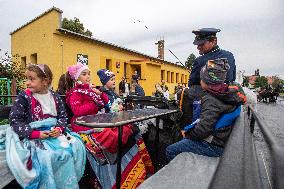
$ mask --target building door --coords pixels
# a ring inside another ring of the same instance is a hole
[[[124,76],[126,79],[127,75],[127,64],[128,63],[124,62]]]
[[[107,70],[111,70],[111,59],[106,59],[106,66],[105,66]]]

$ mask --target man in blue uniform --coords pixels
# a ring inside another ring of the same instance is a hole
[[[220,49],[218,45],[217,44],[217,40],[216,33],[221,31],[220,29],[210,28],[202,28],[204,29],[195,30],[191,31],[196,35],[194,42],[192,43],[197,46],[198,51],[201,56],[196,59],[193,63],[193,65],[191,73],[189,80],[189,86],[198,85],[200,85],[200,71],[202,67],[206,64],[208,60],[214,60],[220,58],[227,59],[230,67],[230,69],[227,74],[225,82],[226,83],[230,82],[235,80],[236,76],[236,71],[235,60],[233,55],[231,52]]]
[[[182,97],[182,104],[180,107],[182,110],[183,114],[181,118],[181,125],[182,127],[192,122],[193,112],[193,104],[192,106],[194,100],[199,100],[203,93],[203,91],[200,85],[200,70],[209,60],[222,59],[228,63],[230,67],[228,71],[226,76],[225,83],[228,83],[235,80],[236,76],[236,69],[234,56],[231,52],[220,49],[217,44],[217,40],[216,33],[220,32],[220,29],[210,28],[204,28],[192,31],[196,36],[193,44],[196,45],[200,55],[193,63],[192,69],[189,80],[189,88],[184,90],[184,92],[179,92],[176,97],[180,100]]]

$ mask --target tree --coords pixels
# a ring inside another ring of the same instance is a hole
[[[188,70],[191,70],[192,68],[193,63],[196,58],[196,57],[192,52],[187,59],[185,63],[185,65]]]
[[[273,89],[274,88],[278,88],[283,82],[282,78],[281,80],[279,76],[272,76],[273,81],[272,84]]]
[[[22,83],[21,83],[24,79],[25,78],[24,73],[25,69],[21,64],[19,60],[19,55],[14,55],[12,56],[8,54],[8,52],[4,53],[0,58],[0,77],[10,79],[16,79],[18,88],[22,88]],[[1,52],[1,48],[0,50]]]
[[[78,18],[74,17],[72,21],[72,19],[63,18],[62,24],[62,28],[75,32],[81,34],[91,37],[92,37],[92,32],[89,30],[87,28],[86,32],[85,29],[83,25]]]
[[[257,79],[255,81],[255,88],[264,87],[266,87],[268,85],[268,81],[266,77],[264,76],[259,76],[261,77],[257,77]]]

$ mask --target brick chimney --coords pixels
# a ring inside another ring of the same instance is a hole
[[[164,40],[160,40],[156,43],[154,44],[158,45],[158,58],[162,60],[164,60]]]

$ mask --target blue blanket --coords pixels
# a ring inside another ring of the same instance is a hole
[[[86,154],[84,145],[81,140],[80,136],[67,130],[67,136],[63,135],[57,138],[48,138],[44,140],[37,139],[33,140],[23,139],[25,140],[20,141],[18,135],[10,128],[8,128],[6,134],[6,157],[8,165],[11,171],[19,184],[24,188],[28,189],[35,188],[60,189],[79,188],[78,183],[83,175],[86,159]],[[57,120],[53,118],[49,118],[44,120],[30,123],[31,127],[35,129],[39,129],[43,128],[48,129],[56,125]],[[28,168],[28,164],[33,166]]]

